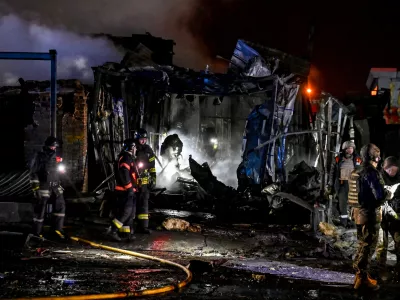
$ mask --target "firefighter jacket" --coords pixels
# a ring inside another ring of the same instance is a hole
[[[33,191],[39,191],[40,196],[45,197],[50,197],[50,189],[54,186],[58,186],[59,182],[59,174],[57,170],[56,152],[51,150],[44,146],[42,151],[36,153],[35,157],[32,160],[30,166],[30,180]]]
[[[115,191],[127,191],[132,190],[136,192],[138,175],[137,166],[133,156],[127,151],[122,151],[117,160],[115,168],[115,176],[116,182]]]
[[[356,223],[361,225],[372,222],[382,222],[382,205],[387,201],[390,194],[384,187],[384,181],[380,173],[376,168],[369,164],[364,166],[357,170],[358,176],[357,181],[357,185],[359,209],[356,211],[354,216]]]
[[[149,184],[149,176],[154,182],[156,178],[155,158],[156,159],[155,155],[152,149],[149,145],[145,144],[146,145],[138,145],[136,154],[137,160],[137,161],[140,166],[139,170],[140,184],[143,185]]]
[[[343,164],[346,160],[344,154],[345,153],[340,153],[340,155],[336,156],[332,164],[330,171],[328,185],[334,188],[336,192],[339,190],[340,184],[340,177],[341,168]],[[353,152],[352,160],[353,158],[353,164],[354,168],[361,165],[362,161],[361,157],[357,154]]]

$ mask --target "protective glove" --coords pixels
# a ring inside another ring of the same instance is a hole
[[[391,200],[392,199],[394,194],[393,193],[393,192],[387,189],[386,190],[386,195],[385,200]]]

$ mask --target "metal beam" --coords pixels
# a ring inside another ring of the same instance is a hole
[[[56,120],[57,86],[57,70],[56,66],[57,62],[57,54],[56,50],[49,50],[49,53],[33,52],[0,52],[0,59],[5,60],[51,60],[51,84],[50,88],[51,92],[50,103],[51,111],[51,115],[50,134],[56,138]]]
[[[56,54],[56,50],[50,50],[49,53],[29,52],[0,52],[0,59],[7,60],[51,60],[52,58],[51,52],[54,51]]]

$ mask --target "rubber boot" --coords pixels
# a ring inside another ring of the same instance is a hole
[[[127,239],[128,242],[133,242],[136,238],[134,234],[134,230],[132,226],[131,229],[130,233],[128,237],[128,241]]]
[[[123,226],[118,230],[119,232],[119,237],[123,238],[121,239],[125,239],[129,238],[130,232],[130,227],[128,226]]]
[[[377,282],[378,281],[374,279],[369,275],[371,274],[367,274],[367,277],[365,281],[364,282],[367,288],[374,290],[378,290],[380,287]]]
[[[137,228],[137,233],[147,234],[151,234],[153,232],[148,228],[149,224],[149,220],[148,219],[146,220],[139,220],[138,229]]]
[[[111,240],[120,242],[121,240],[121,239],[118,234],[117,230],[119,230],[116,227],[112,226],[110,226],[106,232],[107,238],[108,236]]]
[[[37,237],[43,238],[42,232],[43,226],[43,222],[37,222],[35,220],[33,226],[32,230],[32,234],[36,236]]]
[[[362,289],[360,288],[365,288],[373,290],[377,290],[379,289],[379,285],[377,284],[377,280],[370,278],[372,277],[368,274],[367,274],[363,276],[359,273],[357,273],[355,278],[354,285],[354,289],[357,290]]]
[[[356,290],[360,289],[361,285],[362,287],[363,279],[360,273],[358,273],[355,275],[355,279],[353,285],[354,285],[354,289]]]

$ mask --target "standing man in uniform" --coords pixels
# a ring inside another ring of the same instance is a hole
[[[30,180],[35,199],[34,209],[33,230],[34,235],[42,237],[43,225],[48,204],[52,203],[53,205],[52,218],[53,216],[52,224],[53,230],[51,234],[54,238],[64,240],[63,228],[65,215],[65,203],[63,195],[63,189],[60,184],[59,177],[59,173],[57,169],[56,153],[56,149],[59,145],[55,137],[49,136],[46,140],[42,151],[38,152],[33,159],[30,166]]]
[[[398,214],[400,213],[400,189],[396,188],[393,192],[393,199],[385,203],[382,208],[383,212],[380,234],[379,235],[377,251],[377,259],[383,274],[386,274],[387,253],[389,242],[389,232],[394,241],[397,264],[398,266],[400,262],[400,223]],[[398,161],[394,156],[385,158],[382,169],[382,176],[386,186],[392,187],[400,183],[400,175]]]
[[[360,166],[362,161],[359,155],[356,154],[355,150],[356,148],[354,142],[350,141],[345,141],[342,146],[342,152],[336,157],[332,164],[330,172],[329,181],[327,187],[327,193],[330,194],[333,192],[332,187],[338,197],[339,205],[338,205],[340,217],[340,224],[345,227],[349,226],[348,225],[348,200],[349,186],[348,182],[351,172],[358,166]]]
[[[357,183],[357,187],[359,208],[355,209],[353,213],[357,228],[357,237],[359,241],[358,249],[354,261],[353,266],[356,271],[356,275],[354,283],[354,289],[359,289],[363,287],[375,290],[380,289],[376,280],[372,279],[369,273],[369,269],[372,257],[376,249],[378,238],[378,234],[382,217],[382,212],[381,205],[386,201],[392,197],[392,194],[384,188],[384,182],[380,173],[376,168],[380,159],[380,150],[375,144],[369,144],[362,148],[361,155],[363,162],[362,168],[356,169],[351,175],[351,179],[355,179]]]
[[[146,129],[140,128],[135,135],[135,140],[137,143],[137,159],[139,171],[139,186],[138,209],[137,215],[138,219],[138,223],[137,232],[143,233],[150,234],[149,223],[148,203],[150,195],[150,190],[156,186],[156,173],[155,162],[156,158],[153,150],[147,143],[148,135]]]
[[[115,193],[117,200],[114,215],[115,216],[110,227],[106,233],[115,241],[121,241],[121,237],[117,233],[128,233],[128,241],[133,241],[135,238],[133,225],[136,212],[136,196],[135,194],[137,186],[138,171],[135,160],[136,148],[136,142],[132,139],[128,139],[124,141],[123,148],[116,163],[115,170],[115,181],[116,179]]]

